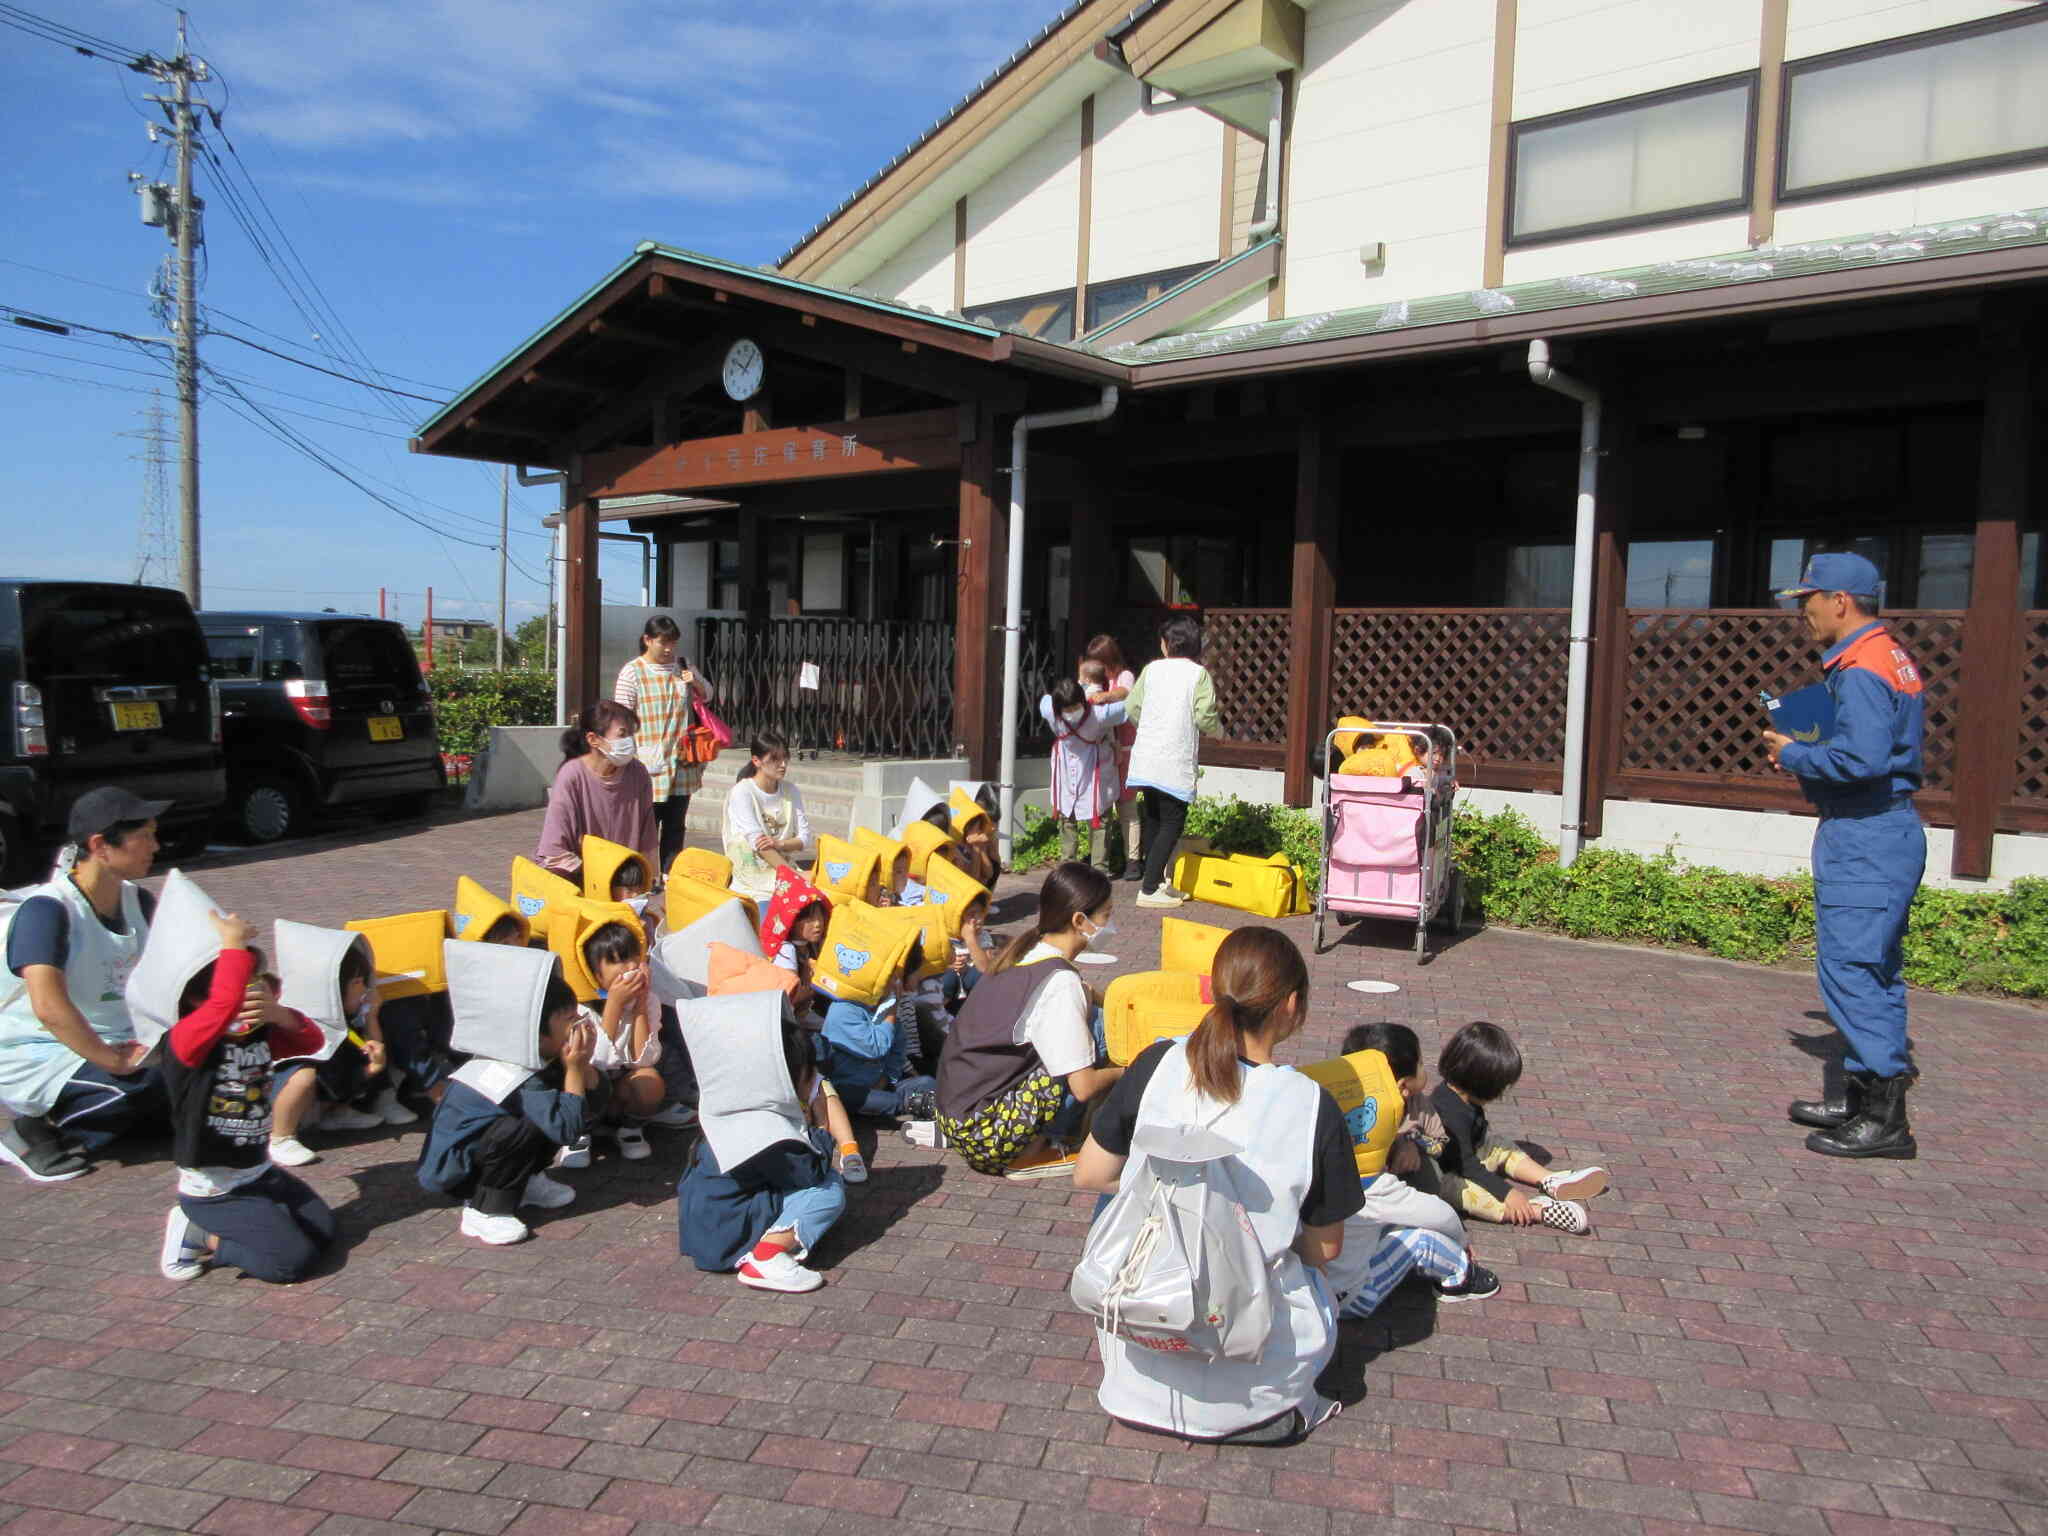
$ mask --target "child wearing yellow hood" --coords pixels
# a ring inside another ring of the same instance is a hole
[[[821,999],[829,1001],[817,1045],[821,1073],[833,1082],[849,1111],[862,1117],[930,1119],[936,1080],[909,1072],[908,1059],[917,1032],[914,1008],[906,1007],[913,978],[925,963],[916,922],[861,904],[850,903],[835,908],[811,979]]]

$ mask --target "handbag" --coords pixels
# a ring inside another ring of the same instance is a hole
[[[692,728],[692,733],[700,729],[708,732],[714,744],[714,753],[730,747],[733,742],[733,734],[729,726],[699,697],[693,697],[691,703],[699,722],[698,726]],[[702,761],[710,761],[709,756]]]
[[[676,756],[679,763],[686,766],[704,766],[714,761],[720,749],[713,732],[705,726],[688,726],[681,732],[677,746]]]

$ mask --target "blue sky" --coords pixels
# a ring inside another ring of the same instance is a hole
[[[348,373],[367,361],[392,386],[437,398],[468,383],[647,237],[752,262],[770,262],[1063,7],[1047,0],[1011,5],[939,0],[767,0],[753,5],[509,0],[193,0],[193,48],[221,77],[205,91],[225,119],[210,139],[260,227],[263,209],[236,178],[239,166],[283,233],[268,236],[280,267],[303,266],[297,305],[265,265],[203,161],[207,262],[201,296],[215,327]],[[212,385],[201,415],[205,604],[374,610],[380,585],[413,622],[431,584],[437,615],[495,614],[497,470],[410,456],[403,440],[434,406],[364,389],[214,336],[203,355],[284,428],[441,532],[423,530],[229,411],[250,408]],[[168,179],[167,146],[149,141],[148,79],[0,27],[0,79],[14,131],[0,180],[11,231],[0,243],[0,304],[117,331],[163,335],[146,291],[170,243],[140,222],[127,174]],[[51,337],[0,324],[0,415],[9,424],[0,498],[3,573],[134,580],[146,484],[139,433],[156,388],[176,432],[168,369],[121,340]],[[23,0],[23,8],[135,49],[172,52],[176,14],[164,0]],[[513,488],[512,623],[542,610],[547,546],[538,524],[554,492]],[[638,561],[624,548],[607,552],[606,585],[637,595]],[[175,437],[167,484],[175,516]]]

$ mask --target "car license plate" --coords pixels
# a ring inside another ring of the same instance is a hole
[[[374,741],[395,741],[402,740],[404,734],[402,721],[397,716],[371,716],[368,720],[369,738]]]
[[[110,704],[114,728],[118,731],[157,730],[162,728],[161,708],[157,702],[115,702]]]

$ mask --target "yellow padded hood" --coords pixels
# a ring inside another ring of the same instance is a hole
[[[993,831],[993,821],[986,809],[964,788],[956,786],[952,790],[947,803],[951,816],[954,831],[964,839],[977,821],[984,823]]]
[[[929,884],[932,856],[941,848],[956,841],[952,834],[928,822],[917,820],[909,823],[904,830],[903,845],[910,850],[910,877],[921,883]]]
[[[582,893],[587,900],[602,902],[611,902],[613,885],[619,871],[630,862],[641,866],[642,876],[638,894],[652,894],[654,871],[643,856],[636,851],[605,839],[587,834],[581,839]]]
[[[856,847],[874,850],[878,859],[882,886],[887,890],[900,894],[902,887],[894,877],[899,857],[905,860],[904,871],[907,879],[909,849],[905,843],[865,827],[856,827],[853,832],[852,840]]]
[[[841,901],[867,901],[871,882],[875,881],[879,871],[880,855],[874,847],[862,848],[829,834],[819,836],[817,858],[810,874],[811,883],[826,893],[836,904]]]
[[[581,896],[579,888],[572,882],[522,856],[516,856],[511,860],[510,879],[511,902],[518,914],[527,920],[533,938],[545,942],[549,938],[552,910],[556,905]]]
[[[1348,1139],[1352,1142],[1357,1169],[1361,1177],[1375,1177],[1384,1170],[1391,1146],[1403,1117],[1404,1098],[1384,1053],[1372,1049],[1301,1067],[1301,1071],[1328,1090],[1345,1118]]]
[[[896,911],[870,906],[863,902],[849,901],[835,905],[812,975],[813,986],[830,999],[872,1007],[893,990],[909,950],[920,938],[921,924],[904,920]]]
[[[344,929],[366,936],[370,944],[380,999],[389,1000],[447,991],[447,982],[442,947],[450,925],[450,915],[442,910],[432,910],[347,922]]]
[[[689,878],[721,887],[730,885],[733,872],[732,860],[719,853],[706,849],[685,848],[678,852],[669,869],[669,879]]]
[[[550,931],[549,946],[560,959],[563,977],[581,1002],[588,1004],[600,996],[603,989],[584,956],[583,945],[602,925],[613,922],[623,923],[639,937],[643,953],[646,947],[646,934],[642,922],[629,906],[621,903],[591,901],[584,898],[575,898],[557,909]]]
[[[967,909],[977,897],[989,897],[989,889],[946,859],[935,859],[928,866],[926,882],[927,904],[943,915],[946,937],[950,940],[959,939]]]
[[[749,923],[758,928],[760,919],[757,903],[733,891],[689,876],[678,876],[672,872],[664,896],[663,927],[672,934],[729,902],[739,901],[745,910]]]
[[[479,943],[502,918],[509,917],[517,922],[521,932],[521,944],[531,938],[531,925],[509,902],[499,898],[470,877],[458,877],[454,907],[448,914],[449,937]]]

